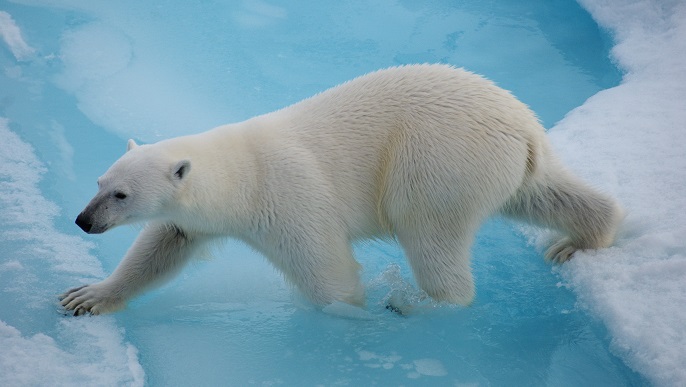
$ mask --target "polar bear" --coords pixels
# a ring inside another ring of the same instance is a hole
[[[350,242],[370,238],[396,238],[406,255],[418,285],[435,300],[467,305],[473,300],[475,290],[470,265],[470,247],[479,226],[488,217],[497,213],[561,231],[565,236],[547,251],[546,258],[564,263],[576,250],[608,247],[612,243],[623,212],[614,200],[586,186],[558,163],[535,115],[511,94],[478,75],[446,65],[413,65],[386,69],[362,76],[281,110],[197,134],[139,146],[129,139],[127,152],[98,180],[99,191],[75,221],[87,233],[98,234],[125,223],[148,222],[111,276],[98,283],[69,290],[62,297],[61,305],[77,314],[115,312],[137,294],[177,272],[192,255],[220,236],[241,239],[260,252],[315,304],[324,305],[337,301],[363,306],[364,294]]]

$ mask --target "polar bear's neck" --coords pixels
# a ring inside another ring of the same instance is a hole
[[[253,146],[246,136],[245,124],[223,126],[197,135],[181,137],[170,140],[166,146],[179,160],[186,159],[191,161],[191,169],[184,184],[178,194],[178,211],[173,211],[174,215],[171,221],[186,231],[208,234],[236,234],[249,219],[252,209],[240,204],[255,202],[250,198],[255,195],[259,170],[259,166],[249,148]]]

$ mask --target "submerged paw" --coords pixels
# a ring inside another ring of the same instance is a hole
[[[389,302],[385,305],[385,309],[386,309],[401,316],[406,316],[406,314],[400,307],[393,304]]]

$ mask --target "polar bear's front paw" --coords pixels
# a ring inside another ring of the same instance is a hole
[[[578,249],[574,244],[570,238],[563,238],[557,242],[552,245],[547,251],[545,255],[545,259],[554,263],[559,264],[563,263],[569,260],[572,256]]]
[[[69,290],[60,296],[60,304],[68,311],[73,311],[73,316],[79,316],[88,313],[92,315],[97,315],[103,313],[113,312],[124,307],[124,300],[115,294],[106,286],[101,283],[89,285],[74,288]]]

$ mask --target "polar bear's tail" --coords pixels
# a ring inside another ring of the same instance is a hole
[[[557,230],[565,233],[566,237],[551,246],[546,253],[546,259],[560,263],[569,259],[577,249],[592,249],[608,247],[613,243],[617,229],[623,217],[623,212],[615,200],[594,190],[561,167],[547,168],[547,171],[539,171],[521,186],[514,196],[510,198],[503,208],[503,214]],[[547,172],[554,170],[554,173]]]

